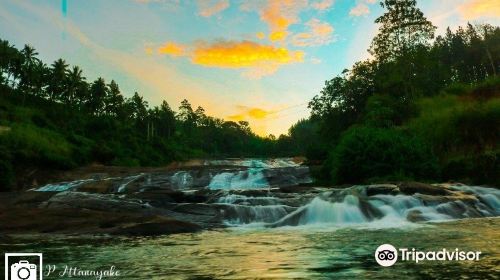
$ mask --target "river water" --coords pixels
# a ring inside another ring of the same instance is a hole
[[[499,232],[500,222],[499,218],[483,218],[400,228],[367,228],[293,227],[274,229],[237,228],[188,234],[181,234],[152,238],[102,238],[55,236],[41,240],[27,237],[19,238],[15,244],[4,244],[0,246],[2,250],[20,252],[33,250],[43,252],[44,262],[62,268],[66,265],[88,269],[107,269],[113,264],[122,276],[118,279],[334,279],[459,279],[467,275],[472,279],[496,279],[500,272]],[[398,261],[393,267],[381,267],[375,262],[374,253],[379,244],[390,243],[397,248],[415,248],[422,250],[457,249],[467,251],[482,251],[480,261],[424,261],[419,263]],[[53,275],[44,279],[62,279]]]
[[[135,182],[135,188],[142,192],[153,186],[165,184],[188,193],[199,187],[219,196],[206,206],[219,209],[223,215],[226,228],[207,230],[196,233],[135,238],[102,236],[60,235],[20,235],[0,245],[0,250],[7,252],[43,252],[45,265],[56,265],[58,273],[66,266],[87,270],[104,270],[114,266],[121,276],[106,279],[394,279],[461,279],[499,279],[500,269],[500,191],[493,188],[475,187],[460,185],[449,187],[446,195],[433,196],[416,194],[367,194],[371,189],[363,185],[339,190],[316,188],[314,192],[292,193],[271,190],[277,185],[306,184],[312,182],[303,168],[290,160],[266,161],[248,160],[235,162],[243,168],[234,169],[228,168],[203,176],[188,170],[166,175],[148,175],[142,174],[116,179],[116,191],[119,196],[130,191],[131,182]],[[443,249],[482,252],[478,261],[404,261],[400,259],[391,267],[381,267],[374,258],[377,246],[388,243],[397,248],[414,248],[418,251],[438,251]],[[93,179],[47,185],[37,191],[77,191],[78,186],[88,184]],[[232,166],[234,161],[212,162],[207,165]],[[52,272],[46,279],[71,279]],[[377,186],[378,191],[385,189]]]

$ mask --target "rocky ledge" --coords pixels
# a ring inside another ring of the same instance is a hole
[[[77,190],[58,192],[44,192],[30,191],[18,193],[5,193],[1,195],[0,218],[0,233],[50,233],[85,234],[142,235],[140,236],[193,232],[203,229],[224,227],[231,221],[241,223],[262,222],[272,227],[287,225],[299,225],[308,220],[318,206],[328,202],[329,207],[319,211],[338,211],[337,215],[342,215],[347,207],[354,205],[365,220],[380,219],[387,213],[373,201],[395,208],[400,207],[406,209],[406,221],[419,222],[430,220],[424,211],[425,207],[435,207],[437,213],[455,218],[495,216],[500,214],[499,209],[492,205],[495,194],[478,195],[459,184],[445,184],[433,185],[411,182],[405,182],[397,184],[383,184],[360,186],[353,186],[346,188],[321,188],[313,185],[289,186],[278,188],[224,191],[204,189],[183,192],[176,190],[158,189],[125,193],[111,193],[89,192],[94,189]]]

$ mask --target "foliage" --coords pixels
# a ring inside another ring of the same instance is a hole
[[[373,59],[359,62],[325,83],[323,90],[310,101],[311,118],[318,126],[316,138],[320,138],[321,148],[330,155],[323,165],[323,173],[332,175],[334,183],[352,183],[364,181],[374,181],[391,178],[419,178],[436,180],[462,178],[457,171],[458,162],[467,169],[461,174],[475,182],[494,182],[496,161],[492,159],[497,150],[500,131],[500,79],[498,75],[500,68],[500,28],[487,24],[476,25],[468,24],[453,32],[448,28],[445,34],[438,36],[433,40],[435,28],[419,9],[415,0],[385,0],[380,4],[387,11],[375,21],[379,26],[379,32],[373,40],[370,49]],[[423,162],[415,161],[412,166],[407,164],[411,158],[418,158]],[[479,170],[477,166],[484,166],[484,172]],[[443,178],[437,175],[443,170]]]
[[[349,183],[362,183],[377,177],[400,177],[416,179],[424,179],[435,178],[438,172],[437,161],[430,150],[420,138],[411,135],[403,131],[395,129],[386,129],[355,126],[348,130],[342,137],[339,143],[330,155],[331,169],[331,175],[334,183],[338,184]]]
[[[79,67],[68,65],[64,59],[59,59],[48,66],[38,59],[36,50],[28,45],[19,50],[7,41],[0,40],[0,125],[11,129],[8,133],[0,134],[0,149],[2,157],[0,161],[0,170],[3,176],[0,187],[16,183],[12,180],[24,169],[40,167],[47,168],[69,168],[93,162],[108,164],[130,166],[153,166],[166,164],[174,160],[181,160],[196,157],[226,157],[261,156],[278,154],[276,141],[258,136],[251,131],[248,122],[242,121],[237,123],[207,116],[203,107],[198,107],[194,110],[188,100],[183,100],[177,114],[165,100],[158,106],[151,106],[137,91],[128,98],[123,95],[118,84],[113,80],[108,83],[101,76],[94,81],[87,81]],[[289,155],[295,151],[288,150]]]

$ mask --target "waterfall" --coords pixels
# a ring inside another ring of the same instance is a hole
[[[170,179],[171,184],[174,188],[179,189],[184,189],[188,188],[193,185],[194,180],[191,174],[187,171],[179,171],[175,173],[174,174]]]
[[[299,222],[299,225],[324,223],[343,224],[363,223],[367,221],[367,219],[363,214],[359,206],[359,199],[356,197],[351,195],[347,195],[342,202],[331,203],[318,197],[314,198],[311,202],[304,207],[304,212]]]
[[[255,169],[252,169],[235,172],[225,172],[215,175],[212,179],[208,187],[209,189],[216,190],[247,189],[266,188],[270,187],[261,169]]]
[[[236,226],[236,225],[249,224],[270,223],[280,219],[288,214],[292,208],[285,205],[283,203],[280,199],[273,197],[251,197],[240,195],[231,194],[219,198],[217,204],[225,206],[224,215],[226,224]]]
[[[307,204],[269,225],[270,227],[289,226],[299,226],[319,224],[335,224],[335,225],[376,223],[378,225],[384,224],[394,226],[409,222],[430,221],[440,221],[464,218],[486,217],[499,216],[500,191],[492,188],[460,186],[453,189],[475,195],[471,197],[467,197],[462,201],[458,195],[456,198],[434,197],[429,201],[422,198],[419,194],[409,195],[384,195],[380,194],[371,196],[346,194],[341,202],[335,202],[324,200],[332,196],[331,191],[320,195]]]

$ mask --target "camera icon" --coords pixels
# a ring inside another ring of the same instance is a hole
[[[43,266],[42,253],[5,253],[5,280],[43,280]]]
[[[393,246],[390,244],[383,244],[378,247],[375,252],[375,259],[378,264],[382,266],[387,267],[394,265],[397,261],[398,256],[397,255],[397,249]]]
[[[27,261],[26,260],[22,260],[17,263],[12,264],[11,267],[11,276],[10,280],[36,280],[37,278],[37,265],[33,264],[31,264]]]

